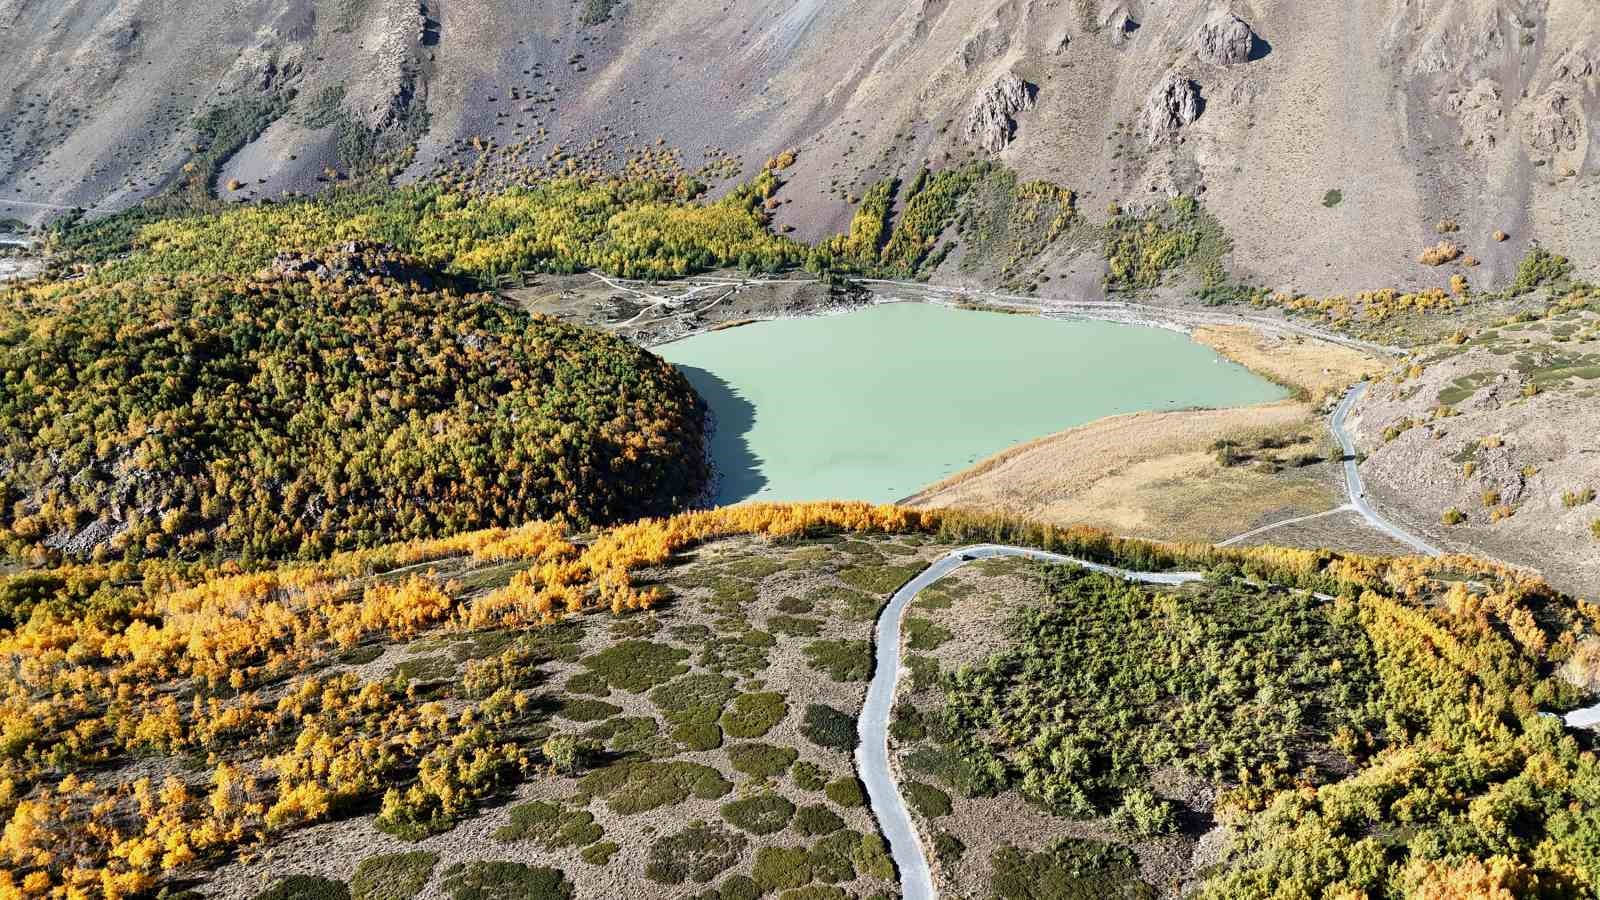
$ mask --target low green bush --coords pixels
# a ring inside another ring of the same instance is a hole
[[[917,566],[875,565],[873,566],[855,566],[841,570],[837,575],[847,585],[870,594],[888,596],[913,578],[922,568]]]
[[[689,670],[683,661],[689,657],[689,651],[669,645],[641,640],[623,640],[582,660],[583,665],[604,679],[611,687],[633,693],[639,693],[667,682]]]
[[[538,866],[532,866],[506,861],[475,861],[454,866],[445,873],[443,887],[453,900],[570,900],[574,895],[574,888],[560,869]]]
[[[594,816],[586,810],[569,810],[557,803],[542,801],[534,801],[513,806],[509,811],[509,823],[494,831],[494,838],[501,842],[530,841],[548,850],[584,846],[599,840],[604,834],[603,827],[594,821]]]
[[[579,855],[582,860],[590,865],[603,866],[609,863],[612,856],[620,850],[620,846],[616,843],[608,841],[602,841],[585,847],[581,850]]]
[[[952,809],[950,796],[935,786],[912,781],[903,783],[902,789],[910,806],[921,815],[932,818],[948,815]]]
[[[783,693],[774,692],[756,692],[742,694],[734,698],[733,704],[722,713],[721,722],[723,729],[730,737],[746,739],[761,738],[787,715],[787,707]]]
[[[814,762],[807,760],[803,760],[796,763],[791,769],[791,780],[797,787],[807,791],[820,791],[824,789],[826,782],[825,774],[822,768]]]
[[[563,700],[556,711],[556,716],[578,722],[591,722],[607,719],[622,712],[621,707],[600,700],[583,697],[574,697]]]
[[[819,671],[826,672],[834,682],[865,681],[871,673],[873,662],[870,643],[862,640],[843,640],[828,639],[811,642],[803,650],[810,666]]]
[[[1157,796],[1147,788],[1131,788],[1123,793],[1123,801],[1111,816],[1113,826],[1123,834],[1133,838],[1149,838],[1169,834],[1177,830],[1178,824],[1174,805],[1169,801]]]
[[[647,857],[646,876],[656,882],[666,884],[681,884],[687,881],[706,883],[738,863],[748,843],[742,835],[718,825],[697,824],[670,835],[657,839],[651,846]]]
[[[996,850],[991,859],[992,870],[989,893],[1000,900],[1149,900],[1155,897],[1154,891],[1139,879],[1138,860],[1129,848],[1095,841],[1064,839],[1048,850],[1031,853],[1006,844]]]
[[[735,745],[728,749],[729,760],[735,770],[756,778],[769,778],[781,775],[793,764],[799,753],[791,748],[758,743]]]
[[[721,808],[722,815],[729,823],[742,830],[757,835],[771,834],[786,828],[796,811],[794,804],[781,796],[773,794],[761,794],[724,804]]]
[[[831,834],[844,827],[844,820],[824,804],[811,804],[799,808],[793,819],[793,827],[796,832],[805,836],[819,836]]]
[[[701,799],[720,799],[733,788],[717,770],[697,763],[682,761],[650,762],[621,762],[586,774],[579,782],[578,789],[582,796],[604,798],[611,811],[623,815],[630,815],[680,803],[692,796]]]
[[[830,801],[843,808],[854,808],[864,806],[867,801],[864,787],[858,778],[851,776],[846,776],[827,783],[825,790],[825,794]]]
[[[824,704],[809,704],[805,709],[800,730],[803,736],[819,746],[844,752],[852,752],[858,743],[859,737],[856,720],[838,709]]]
[[[936,624],[932,620],[916,617],[908,617],[904,624],[908,649],[916,651],[934,651],[953,637],[953,633],[948,629]]]
[[[409,900],[419,894],[427,883],[438,861],[438,854],[419,851],[375,856],[362,860],[355,869],[350,886],[351,900]]]
[[[350,900],[350,891],[344,882],[318,876],[302,875],[292,875],[279,880],[264,891],[255,895],[251,900]]]

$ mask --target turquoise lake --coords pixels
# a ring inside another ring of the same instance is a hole
[[[773,321],[707,333],[653,349],[680,368],[713,410],[716,426],[711,451],[720,476],[717,502],[841,499],[894,502],[1009,446],[1111,415],[1138,411],[1246,405],[1281,398],[1283,390],[1182,335],[1162,329],[961,310],[920,303],[893,303],[833,316]]]

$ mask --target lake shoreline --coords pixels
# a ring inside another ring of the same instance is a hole
[[[848,496],[889,504],[1009,446],[1105,417],[1136,412],[1247,406],[1284,398],[1285,389],[1174,329],[1133,328],[1125,323],[1046,321],[882,297],[877,303],[835,308],[826,315],[772,317],[763,329],[726,329],[660,345],[656,352],[679,368],[715,414],[710,440],[719,481],[717,502],[821,499]]]

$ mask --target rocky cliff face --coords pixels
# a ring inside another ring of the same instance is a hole
[[[1600,260],[1600,156],[1592,121],[1600,112],[1600,13],[1590,0],[1379,0],[1358,4],[1285,0],[1240,4],[1193,0],[1044,3],[1037,0],[870,0],[846,6],[814,0],[736,0],[724,6],[557,0],[245,0],[225,6],[193,0],[0,0],[0,218],[47,219],[76,204],[108,212],[170,187],[200,155],[224,154],[217,183],[238,182],[241,200],[319,188],[373,144],[416,145],[409,178],[455,162],[470,166],[482,147],[513,148],[523,161],[570,155],[607,166],[658,140],[687,152],[690,169],[709,145],[741,161],[746,175],[782,148],[801,151],[779,222],[807,238],[837,229],[850,215],[843,198],[871,179],[998,152],[1025,177],[1051,177],[1099,202],[1130,201],[1175,190],[1199,192],[1235,238],[1237,264],[1260,283],[1323,294],[1377,286],[1438,287],[1441,273],[1414,263],[1442,219],[1457,221],[1466,252],[1483,260],[1475,284],[1504,278],[1533,238],[1580,261]],[[205,114],[242,127],[243,147],[215,147],[194,126]],[[1332,189],[1344,198],[1335,209],[1319,202]],[[1514,236],[1502,245],[1484,240],[1497,229]]]
[[[997,154],[1010,144],[1016,127],[1014,115],[1034,107],[1033,88],[1009,71],[986,88],[980,89],[975,95],[968,114],[965,132],[968,139],[991,154]]]
[[[1181,130],[1199,118],[1202,106],[1199,86],[1187,77],[1177,73],[1170,73],[1164,80],[1157,84],[1147,99],[1141,114],[1141,128],[1149,145],[1154,146],[1176,140]]]

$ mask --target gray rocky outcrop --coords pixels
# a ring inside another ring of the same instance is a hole
[[[998,153],[1010,144],[1015,132],[1015,115],[1034,106],[1034,88],[1009,71],[988,87],[980,89],[975,95],[969,112],[965,134],[966,138],[991,153]]]
[[[1151,147],[1176,140],[1181,130],[1198,119],[1202,111],[1202,101],[1198,84],[1180,73],[1172,72],[1156,85],[1148,97],[1140,117],[1140,125]]]
[[[1244,63],[1250,60],[1256,44],[1256,35],[1249,24],[1226,10],[1219,10],[1207,18],[1196,30],[1191,41],[1193,49],[1202,61],[1221,66],[1230,66]]]
[[[1126,4],[1119,3],[1112,7],[1104,21],[1104,28],[1113,47],[1122,47],[1140,26],[1137,20],[1133,16]]]
[[[1480,79],[1470,89],[1463,91],[1453,91],[1446,97],[1446,107],[1457,119],[1464,142],[1481,149],[1493,148],[1498,142],[1503,124],[1503,105],[1501,88],[1494,80]]]
[[[1540,95],[1535,101],[1526,122],[1524,135],[1529,147],[1536,151],[1547,153],[1576,150],[1584,131],[1584,116],[1581,101],[1572,95],[1572,91],[1563,86],[1556,86]]]

